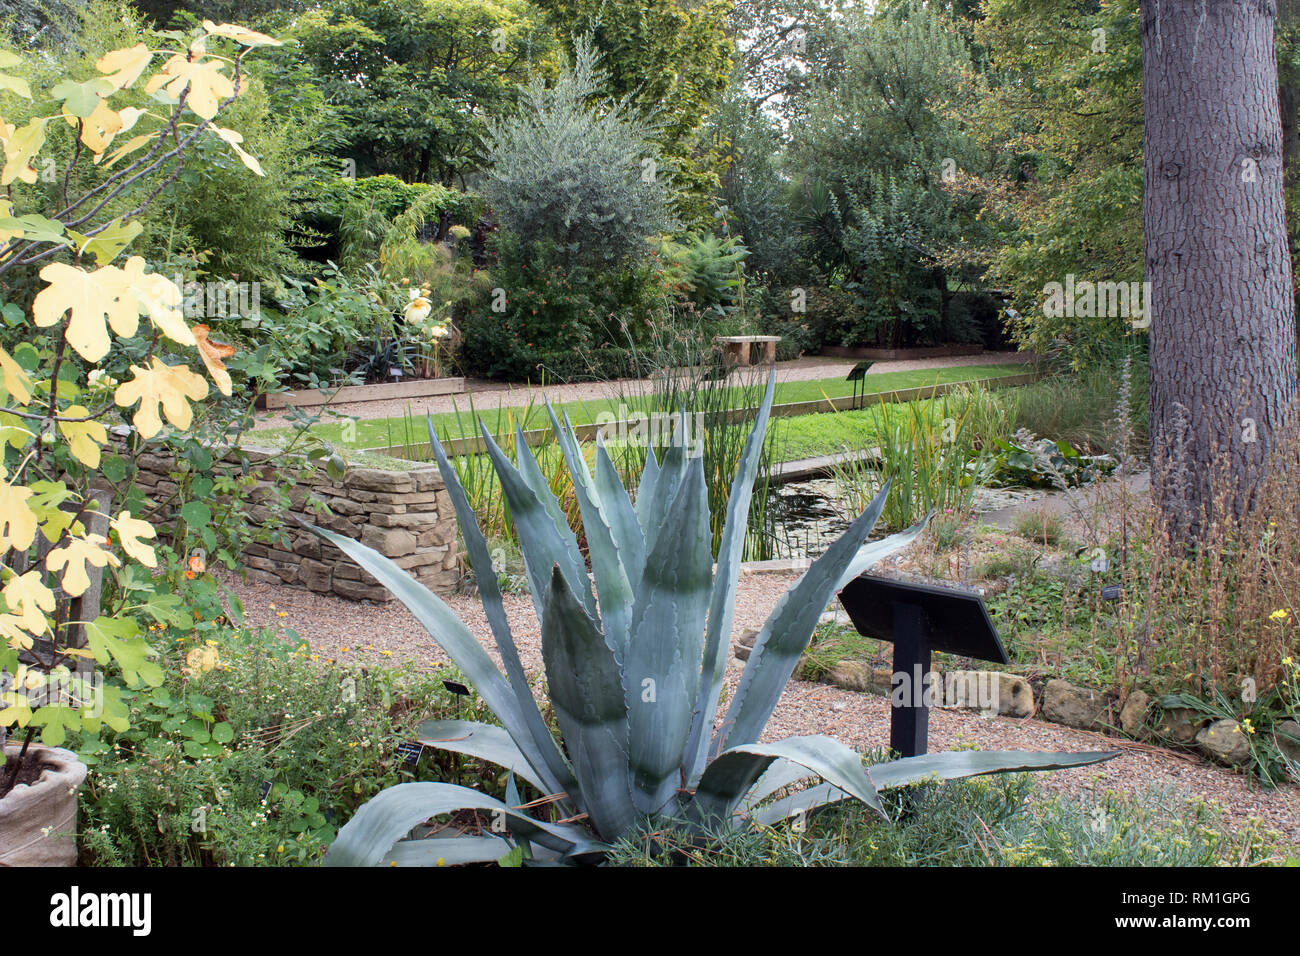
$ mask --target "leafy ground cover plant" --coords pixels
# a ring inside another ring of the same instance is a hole
[[[429,435],[458,517],[476,579],[506,675],[447,605],[378,553],[348,538],[315,528],[400,598],[469,678],[504,727],[465,721],[435,721],[422,726],[421,743],[493,761],[509,771],[506,801],[447,783],[401,784],[365,804],[340,832],[325,861],[333,865],[465,863],[491,860],[577,862],[602,858],[612,842],[654,817],[683,818],[705,840],[712,829],[773,822],[851,797],[885,817],[880,792],[924,780],[1088,764],[1113,756],[1106,753],[951,752],[893,761],[864,770],[859,754],[828,736],[792,737],[766,745],[758,741],[831,595],[880,558],[914,540],[924,526],[864,545],[885,504],[888,488],[786,593],[760,631],[722,723],[715,731],[749,504],[775,383],[773,374],[734,477],[715,575],[703,462],[678,443],[647,459],[634,504],[600,441],[594,468],[589,468],[570,425],[551,419],[580,504],[595,590],[576,541],[525,442],[516,441],[517,467],[483,431],[517,529],[533,602],[542,626],[543,656],[550,700],[562,740],[557,741],[540,713],[511,635],[487,547],[461,486],[432,428]],[[467,811],[492,815],[493,827],[403,839],[426,820]],[[764,799],[811,775],[826,781],[759,808]],[[524,779],[544,796],[523,803],[514,777]]]

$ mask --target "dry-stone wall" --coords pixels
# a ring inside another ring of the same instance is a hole
[[[250,544],[242,555],[250,579],[302,587],[321,593],[331,593],[353,600],[390,601],[393,595],[333,546],[295,526],[293,516],[360,541],[392,559],[436,593],[448,593],[456,589],[462,575],[455,514],[440,474],[433,466],[402,472],[349,466],[342,482],[332,481],[322,469],[289,489],[290,512],[279,514],[290,537],[289,550],[266,544]],[[275,493],[271,483],[277,451],[243,448],[264,481],[249,498],[248,515],[254,523],[271,520],[276,514],[265,502]],[[140,458],[140,484],[160,499],[177,489],[170,475],[174,463],[160,457],[146,455]],[[321,512],[314,501],[329,509]]]

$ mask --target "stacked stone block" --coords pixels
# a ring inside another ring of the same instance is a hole
[[[341,483],[331,480],[322,469],[288,489],[289,511],[279,511],[281,525],[289,539],[286,545],[248,544],[242,557],[250,580],[303,587],[319,593],[332,593],[351,600],[391,601],[392,594],[332,545],[301,529],[293,519],[298,518],[357,540],[388,557],[436,593],[452,593],[460,582],[462,563],[457,539],[458,527],[451,502],[439,472],[432,466],[404,472],[349,467]],[[277,495],[273,484],[275,451],[242,449],[255,466],[261,483],[250,495],[246,514],[255,525],[277,517],[270,503]],[[140,457],[139,483],[157,501],[176,491],[175,482],[167,475],[175,466],[165,459],[147,455]]]

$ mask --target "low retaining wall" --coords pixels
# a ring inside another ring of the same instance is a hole
[[[929,358],[967,356],[974,356],[983,354],[987,351],[983,345],[952,345],[925,347],[897,348],[823,346],[819,354],[827,357],[883,360],[917,360]]]
[[[288,511],[278,510],[271,505],[277,493],[273,484],[276,450],[245,448],[241,450],[258,469],[259,485],[251,494],[246,514],[255,525],[280,519],[289,540],[286,547],[263,544],[249,544],[242,557],[250,580],[301,587],[354,600],[391,601],[392,594],[331,544],[297,526],[295,517],[357,540],[384,554],[436,593],[453,593],[462,576],[457,523],[451,501],[436,467],[394,471],[349,466],[342,482],[332,481],[322,469],[288,489]],[[151,454],[139,458],[141,487],[158,498],[174,492],[177,486],[170,475],[173,463]]]

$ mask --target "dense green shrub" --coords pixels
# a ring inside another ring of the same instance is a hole
[[[91,768],[81,795],[80,857],[86,865],[309,865],[315,863],[355,808],[386,786],[415,779],[459,778],[493,790],[496,776],[479,774],[472,762],[430,752],[417,763],[407,763],[396,748],[412,739],[419,721],[452,714],[456,707],[436,676],[405,667],[361,666],[344,662],[362,649],[356,647],[334,662],[312,652],[293,630],[232,628],[223,621],[202,620],[190,632],[167,642],[164,686],[131,694],[131,706],[138,711],[133,729],[80,754]]]
[[[488,124],[483,146],[487,164],[478,186],[504,228],[518,236],[525,246],[546,242],[554,248],[561,266],[620,269],[630,260],[648,251],[647,237],[672,230],[673,220],[669,210],[671,172],[652,141],[653,127],[625,100],[611,103],[594,100],[604,80],[589,42],[579,41],[572,67],[564,70],[549,88],[539,78],[521,92],[518,112]]]
[[[660,273],[651,260],[617,269],[589,269],[566,264],[564,255],[554,243],[543,241],[526,244],[512,234],[503,234],[495,242],[497,257],[486,292],[459,319],[462,335],[460,362],[465,374],[493,378],[538,380],[540,376],[573,380],[629,375],[625,349],[648,339],[653,325],[665,312],[664,291]],[[542,372],[539,363],[555,370]]]

